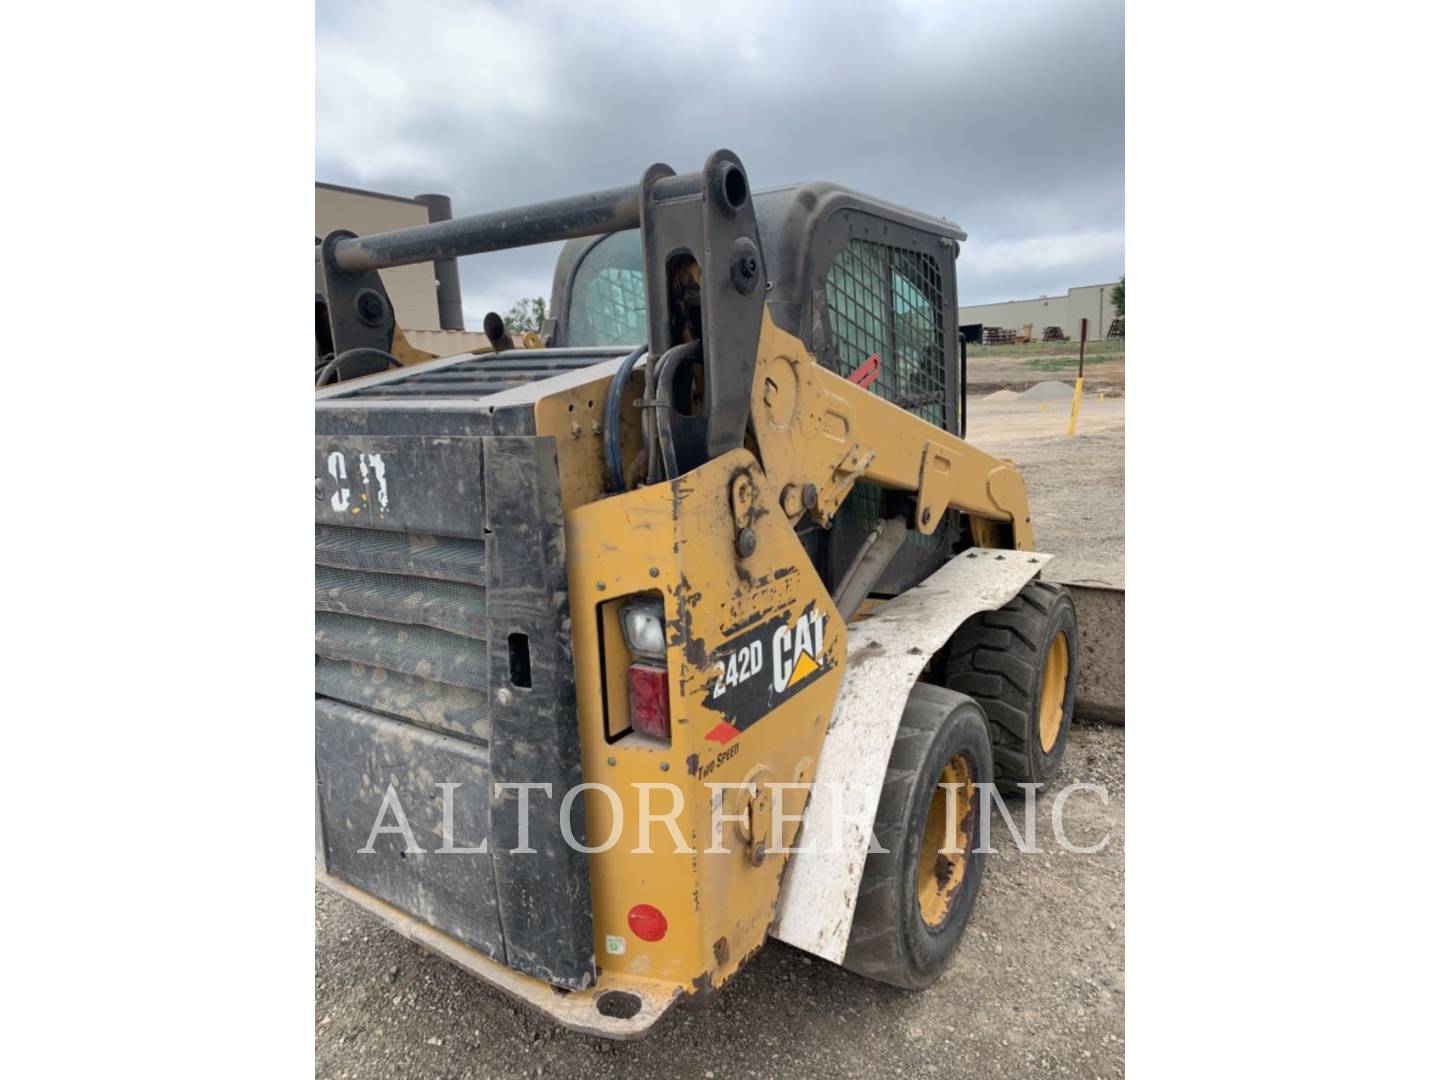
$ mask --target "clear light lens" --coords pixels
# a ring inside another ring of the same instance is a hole
[[[628,604],[621,611],[622,626],[626,642],[632,653],[655,659],[665,659],[665,644],[663,606],[659,601]]]

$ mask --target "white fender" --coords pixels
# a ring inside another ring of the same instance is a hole
[[[872,609],[870,616],[849,625],[846,669],[816,769],[815,784],[783,882],[771,936],[838,964],[844,959],[878,802],[892,747],[911,688],[930,660],[970,615],[1004,606],[1054,557],[1048,554],[979,548],[958,556],[905,593]],[[849,793],[842,803],[835,794]]]

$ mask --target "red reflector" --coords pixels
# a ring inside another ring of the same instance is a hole
[[[639,733],[666,740],[670,739],[670,722],[667,668],[635,662],[629,669],[630,709],[632,728]]]
[[[723,745],[729,742],[740,734],[740,730],[727,722],[720,721],[705,735],[705,741],[715,741]]]
[[[628,924],[631,932],[644,941],[657,941],[664,937],[668,929],[668,923],[663,913],[650,904],[639,904],[631,908],[628,914]]]

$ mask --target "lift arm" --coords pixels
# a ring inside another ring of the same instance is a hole
[[[1033,551],[1034,538],[1023,480],[1013,464],[982,452],[964,441],[820,366],[799,340],[776,327],[766,311],[760,335],[752,396],[753,429],[767,474],[780,490],[783,510],[793,521],[807,513],[827,526],[858,479],[917,494],[914,527],[923,534],[934,533],[948,507],[970,514],[978,544]],[[995,525],[1010,526],[1012,543],[1005,543]]]

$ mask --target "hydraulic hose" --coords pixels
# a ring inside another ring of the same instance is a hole
[[[624,390],[636,365],[642,357],[646,355],[647,347],[643,343],[625,357],[610,384],[607,392],[603,422],[603,447],[607,472],[607,487],[612,494],[626,491],[625,471],[622,456],[620,422]]]
[[[330,359],[316,374],[316,386],[319,387],[325,384],[331,374],[336,375],[336,382],[340,381],[340,367],[345,361],[366,356],[385,360],[387,368],[402,366],[398,358],[383,350],[366,347],[358,347],[343,352]]]
[[[655,364],[647,364],[647,392],[645,402],[645,428],[647,447],[647,483],[657,483],[662,477],[672,479],[679,474],[678,462],[669,423],[669,413],[673,406],[673,380],[679,364],[692,361],[700,354],[701,344],[698,340],[674,346],[665,352]]]

